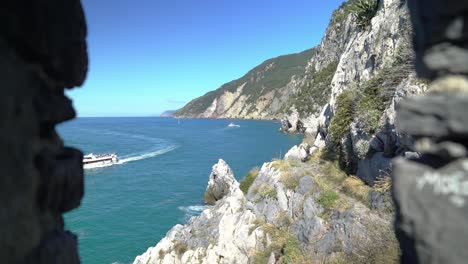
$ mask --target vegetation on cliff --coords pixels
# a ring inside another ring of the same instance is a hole
[[[259,97],[277,89],[285,87],[291,80],[293,76],[301,74],[304,70],[307,63],[315,54],[315,49],[311,49],[300,53],[281,56],[276,58],[270,59],[264,62],[250,71],[245,75],[239,79],[230,82],[223,85],[218,89],[210,92],[200,97],[193,100],[181,109],[176,112],[175,116],[186,117],[197,117],[208,109],[216,99],[226,92],[235,93],[239,87],[243,87],[241,94],[248,98],[246,102],[255,102]]]
[[[391,179],[386,177],[391,169],[391,159],[398,155],[412,154],[411,149],[398,143],[394,127],[394,104],[404,96],[421,93],[425,90],[416,84],[411,64],[413,54],[407,38],[411,32],[407,27],[409,20],[402,19],[407,13],[399,0],[386,0],[384,12],[378,11],[378,1],[368,0],[352,0],[343,4],[334,14],[320,46],[310,51],[312,56],[305,63],[302,72],[295,72],[293,78],[290,71],[281,71],[286,74],[278,80],[265,74],[274,68],[275,63],[263,64],[248,76],[252,83],[234,81],[217,93],[236,92],[245,83],[242,93],[248,93],[243,103],[262,104],[261,96],[270,91],[275,91],[268,104],[279,98],[284,100],[276,106],[279,112],[285,112],[293,106],[297,109],[294,120],[307,117],[310,136],[306,137],[310,147],[291,153],[291,159],[274,161],[264,164],[261,169],[250,172],[240,183],[239,196],[230,196],[208,213],[198,219],[210,218],[210,225],[218,227],[220,222],[233,224],[235,231],[227,225],[219,233],[228,232],[232,241],[219,240],[202,244],[206,251],[196,251],[202,254],[229,246],[252,263],[397,263],[400,253],[391,224],[394,210],[390,194]],[[179,233],[194,240],[186,231],[197,227],[189,226]],[[205,103],[205,111],[213,102],[215,96]],[[224,258],[239,261],[233,254]],[[196,256],[189,251],[185,256]],[[375,26],[369,27],[371,20]],[[242,100],[240,95],[234,100]]]
[[[308,116],[312,114],[316,114],[327,102],[329,98],[331,91],[331,87],[330,87],[332,79],[336,71],[338,65],[338,61],[333,61],[325,67],[319,71],[313,70],[310,78],[299,88],[298,92],[293,95],[285,105],[283,109],[286,113],[286,109],[290,109],[291,106],[295,106],[300,116]]]
[[[356,0],[351,3],[349,7],[351,12],[355,18],[358,26],[363,29],[367,28],[370,24],[371,20],[375,15],[376,14],[379,1],[377,0]]]
[[[247,194],[250,187],[258,176],[259,172],[259,168],[255,168],[253,169],[247,173],[247,175],[241,180],[239,188],[244,192],[242,193]]]

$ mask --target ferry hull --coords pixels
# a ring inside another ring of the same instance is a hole
[[[84,164],[83,167],[84,169],[88,169],[104,167],[110,166],[115,164],[117,163],[111,160],[106,160],[104,161],[100,161]]]
[[[103,167],[111,166],[112,165],[117,164],[118,160],[117,156],[114,154],[109,154],[95,155],[91,153],[92,154],[85,155],[83,159],[83,168],[85,169],[89,169]]]

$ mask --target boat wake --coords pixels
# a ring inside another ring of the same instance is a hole
[[[91,164],[84,167],[84,169],[91,169],[102,168],[111,166],[115,165],[119,165],[135,161],[143,160],[165,154],[176,149],[178,147],[176,146],[171,146],[166,148],[154,151],[141,154],[132,154],[124,156],[114,163],[108,163],[91,165]]]
[[[174,150],[178,148],[177,144],[174,144],[165,140],[159,138],[155,138],[143,135],[112,131],[104,130],[91,130],[87,131],[90,132],[101,135],[106,135],[118,137],[134,139],[140,141],[145,141],[148,143],[147,146],[151,147],[145,151],[134,152],[126,155],[118,156],[118,161],[110,163],[89,164],[83,168],[85,169],[90,169],[107,167],[115,165],[120,165],[125,164],[131,162],[138,161],[159,156]]]
[[[178,147],[176,146],[171,146],[166,148],[138,155],[128,155],[121,158],[119,160],[116,164],[124,164],[130,162],[142,160],[154,157],[167,153],[176,149]]]

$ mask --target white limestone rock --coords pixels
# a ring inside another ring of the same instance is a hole
[[[221,199],[228,194],[239,188],[239,184],[234,177],[234,175],[231,169],[223,159],[219,159],[218,163],[214,165],[212,171],[210,175],[208,184],[205,193],[204,198],[206,203],[210,205],[214,205],[217,201]]]
[[[311,147],[306,143],[303,143],[298,146],[297,145],[291,148],[285,155],[285,159],[288,160],[299,161],[303,162],[307,161],[310,157],[310,151]]]

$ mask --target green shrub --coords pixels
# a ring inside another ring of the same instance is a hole
[[[353,120],[354,110],[354,105],[356,97],[356,89],[350,89],[343,92],[337,97],[336,102],[337,109],[335,114],[330,124],[329,131],[331,139],[335,146],[339,145],[341,141],[344,137],[349,131],[349,127]]]
[[[382,96],[382,85],[384,81],[384,74],[388,72],[384,68],[381,73],[378,74],[373,78],[368,81],[361,87],[362,93],[362,97],[357,105],[356,110],[356,115],[361,122],[362,128],[366,133],[370,134],[374,134],[380,126],[380,119],[384,111],[387,106],[387,101],[388,99]]]
[[[366,29],[370,24],[371,20],[375,15],[377,11],[378,5],[378,0],[358,0],[353,3],[351,7],[351,11],[355,18],[359,27],[363,29]]]
[[[332,190],[327,190],[321,194],[318,200],[318,203],[327,211],[329,211],[334,208],[335,205],[338,199],[340,198],[338,194]]]
[[[292,234],[288,233],[286,237],[286,241],[284,247],[284,255],[282,259],[284,264],[295,264],[308,263],[305,256],[301,249],[300,244],[300,242],[296,236]]]
[[[240,188],[243,192],[246,195],[248,192],[250,187],[258,176],[259,172],[259,168],[255,168],[248,172],[248,174],[241,180],[240,184]]]
[[[370,135],[375,134],[381,126],[381,118],[385,109],[389,106],[396,86],[401,82],[404,77],[398,73],[399,67],[393,65],[384,68],[376,75],[368,81],[364,83],[356,89],[350,89],[345,91],[337,97],[336,102],[337,109],[335,115],[332,120],[329,128],[330,136],[335,148],[340,145],[341,142],[349,132],[351,124],[355,118],[361,130]],[[339,151],[334,151],[339,154]]]

